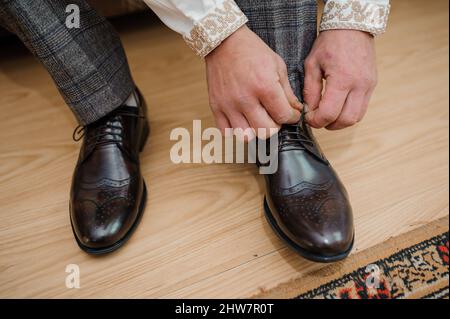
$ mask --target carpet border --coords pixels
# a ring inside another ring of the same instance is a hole
[[[413,248],[424,242],[449,231],[449,216],[447,215],[422,226],[400,235],[391,238],[381,243],[357,253],[351,255],[345,260],[332,264],[323,267],[282,283],[273,288],[261,291],[250,298],[265,299],[269,298],[278,299],[296,298],[333,281],[340,279],[365,266],[387,258],[404,250]],[[405,296],[405,298],[414,298],[414,296]],[[430,292],[430,297],[435,292]],[[448,278],[446,286],[448,288]],[[442,291],[446,287],[441,287]]]

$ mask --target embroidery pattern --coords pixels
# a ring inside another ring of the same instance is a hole
[[[195,51],[199,56],[204,57],[219,45],[222,41],[247,22],[248,20],[233,0],[225,0],[222,5],[222,7],[217,7],[198,22],[197,22],[188,35],[182,36],[190,48]]]
[[[378,35],[385,32],[390,6],[388,5],[383,5],[357,0],[330,0],[326,2],[320,25],[320,31],[335,29],[351,29],[365,31],[370,33],[373,35]]]

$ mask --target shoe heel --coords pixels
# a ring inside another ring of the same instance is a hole
[[[150,132],[150,128],[148,123],[149,122],[145,121],[144,126],[142,132],[139,149],[140,153],[142,151],[145,145],[148,138]]]

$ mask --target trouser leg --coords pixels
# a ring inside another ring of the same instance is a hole
[[[0,24],[4,27],[17,35],[29,49],[41,62],[51,75],[62,96],[73,112],[79,123],[84,125],[93,122],[102,117],[121,105],[133,91],[134,85],[129,69],[125,53],[117,33],[106,19],[100,16],[83,0],[0,0]],[[80,28],[67,28],[66,19],[70,12],[66,14],[66,7],[70,4],[76,4],[80,9]]]
[[[304,75],[304,60],[310,51],[317,34],[317,4],[316,0],[235,0],[236,2],[249,19],[248,26],[253,31],[261,38],[278,54],[283,58],[287,65],[290,83],[298,97],[302,99],[302,94]]]

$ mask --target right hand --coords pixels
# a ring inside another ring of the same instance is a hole
[[[217,126],[224,134],[225,128],[240,128],[245,129],[252,128],[259,138],[265,139],[278,130],[281,124],[298,122],[300,118],[300,112],[302,105],[293,92],[288,80],[287,69],[283,59],[268,47],[258,36],[245,26],[239,29],[225,40],[219,46],[206,56],[206,65],[210,107],[214,115]]]

